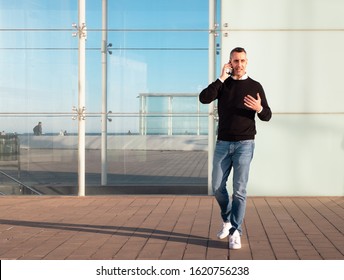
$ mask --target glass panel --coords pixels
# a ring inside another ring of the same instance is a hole
[[[207,154],[206,150],[207,106],[203,106],[203,123],[200,117],[196,98],[192,99],[193,107],[177,108],[183,101],[174,104],[176,96],[183,94],[198,95],[199,90],[206,86],[208,73],[208,3],[196,1],[174,1],[164,2],[156,1],[108,1],[108,58],[107,62],[108,80],[107,102],[110,120],[108,124],[108,186],[94,191],[100,192],[169,193],[187,193],[200,192],[207,193]],[[102,37],[101,30],[101,2],[87,6],[88,12],[87,67],[88,86],[87,95],[87,112],[95,117],[87,118],[87,133],[99,136],[93,143],[100,149],[100,110],[102,102],[101,95],[101,69],[100,48]],[[100,150],[86,150],[88,155],[93,154],[90,158],[99,159],[86,164],[88,184],[99,185],[100,180]],[[188,104],[190,101],[187,97],[184,102]]]
[[[173,97],[173,105],[172,109],[176,116],[173,120],[172,126],[174,135],[200,135],[200,118],[196,117],[199,112],[199,102],[197,93],[195,97],[187,97],[189,96],[179,97],[177,96]],[[188,114],[191,114],[195,117],[184,117]]]
[[[146,121],[146,134],[153,135],[157,135],[161,134],[163,135],[167,135],[169,130],[168,124],[169,120],[168,118],[157,115],[158,116],[147,116]],[[170,98],[158,97],[153,97],[149,98],[146,98],[146,113],[168,113],[170,112],[169,108]]]
[[[77,187],[77,152],[78,136],[72,132],[77,130],[77,122],[72,120],[72,115],[65,117],[57,115],[49,115],[31,116],[30,114],[19,117],[14,115],[8,116],[0,116],[1,124],[8,124],[8,128],[13,124],[18,124],[18,130],[2,130],[0,138],[0,192],[7,194],[32,194],[30,188],[44,194],[52,195],[67,194],[75,194]],[[34,128],[40,121],[42,125],[42,135],[34,135]],[[18,139],[18,150],[15,149],[12,143],[5,138],[10,138],[15,135]],[[68,124],[62,128],[61,124]]]
[[[138,193],[206,193],[207,173],[206,133],[207,129],[207,106],[198,104],[198,92],[208,84],[208,1],[181,1],[137,0],[131,1],[108,1],[108,58],[107,62],[108,78],[107,85],[108,123],[108,186],[100,188],[101,160],[102,61],[101,57],[102,35],[101,1],[88,1],[86,7],[87,34],[86,55],[86,194],[101,194],[125,192]],[[27,186],[35,188],[44,194],[77,194],[78,124],[73,107],[78,105],[78,38],[71,36],[78,31],[71,24],[78,21],[78,1],[19,0],[0,3],[0,93],[1,97],[0,110],[1,131],[8,136],[15,133],[20,141],[20,175],[17,166],[1,159],[1,168],[7,175],[0,174],[0,188],[11,193],[33,193]],[[33,128],[38,122],[42,122],[42,135],[34,136]],[[21,185],[17,189],[17,182],[7,176],[20,180]],[[8,142],[2,146],[4,151],[10,147]]]
[[[33,194],[37,191],[46,194],[67,194],[76,193],[77,183],[77,122],[73,120],[72,107],[77,105],[77,48],[78,44],[77,39],[73,38],[71,24],[77,20],[77,1],[65,1],[20,0],[16,1],[1,1],[0,6],[0,119],[1,126],[0,149],[0,191],[6,194]],[[18,152],[15,151],[13,145],[8,138],[14,136],[18,138]],[[40,121],[42,125],[41,135],[34,135],[33,129]]]

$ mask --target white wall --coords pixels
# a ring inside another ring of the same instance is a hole
[[[263,85],[273,114],[270,123],[263,123],[257,120],[258,132],[256,140],[256,150],[251,171],[249,189],[249,195],[329,195],[340,196],[344,195],[344,89],[343,84],[344,46],[344,18],[342,14],[344,2],[340,0],[222,0],[221,29],[221,65],[228,61],[230,50],[238,46],[244,47],[248,53],[248,74]]]

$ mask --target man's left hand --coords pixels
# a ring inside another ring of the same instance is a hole
[[[261,103],[261,99],[259,93],[257,93],[257,99],[249,95],[245,96],[244,99],[244,105],[249,108],[257,112],[260,112],[262,108]]]

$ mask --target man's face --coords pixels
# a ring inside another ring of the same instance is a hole
[[[232,64],[233,71],[233,75],[239,77],[239,78],[243,76],[246,72],[247,60],[246,53],[244,52],[234,52],[231,57],[230,59],[230,63]]]

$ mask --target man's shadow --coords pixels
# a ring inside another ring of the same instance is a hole
[[[227,244],[224,242],[217,240],[211,240],[203,236],[194,235],[175,232],[149,228],[134,227],[118,226],[98,225],[80,224],[64,223],[44,222],[34,221],[12,220],[0,219],[0,224],[5,224],[15,226],[51,229],[91,233],[98,234],[106,234],[118,236],[131,237],[136,237],[169,241],[180,243],[190,244],[215,248],[226,248]]]

